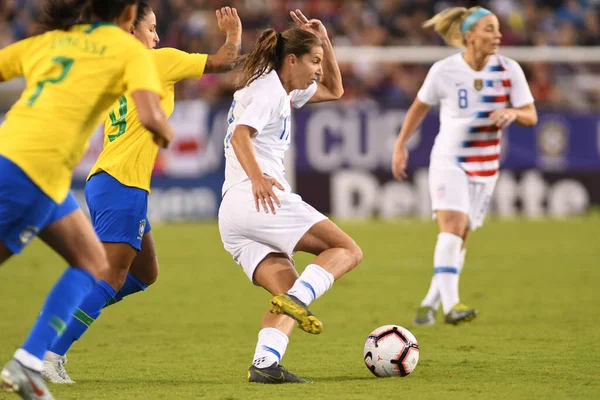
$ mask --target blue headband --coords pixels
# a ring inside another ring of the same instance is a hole
[[[474,12],[467,17],[463,23],[461,29],[461,33],[464,35],[468,29],[469,29],[482,18],[488,15],[492,14],[492,12],[487,9],[483,8],[479,8]]]

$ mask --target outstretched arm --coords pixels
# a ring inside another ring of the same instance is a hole
[[[299,9],[289,12],[297,26],[313,33],[321,40],[323,47],[323,60],[322,62],[323,74],[317,86],[317,90],[313,96],[308,103],[313,103],[337,100],[341,98],[344,92],[341,73],[334,53],[333,48],[325,27],[320,20],[316,19],[308,20]]]
[[[204,72],[207,73],[221,73],[231,71],[235,65],[235,61],[240,54],[242,29],[241,21],[235,8],[224,7],[219,10],[215,10],[219,27],[222,32],[226,37],[226,43],[214,54],[208,55]]]

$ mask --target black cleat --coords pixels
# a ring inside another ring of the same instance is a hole
[[[274,362],[271,366],[264,368],[258,368],[253,365],[249,368],[248,375],[248,382],[268,384],[299,383],[311,383],[311,381],[306,379],[300,378],[286,370],[284,367]]]

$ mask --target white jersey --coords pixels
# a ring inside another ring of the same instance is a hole
[[[431,106],[440,104],[440,131],[436,138],[431,155],[431,167],[446,168],[460,166],[473,181],[484,181],[496,178],[498,174],[501,131],[489,118],[491,112],[511,106],[517,108],[533,103],[534,100],[521,67],[514,60],[498,55],[491,56],[486,66],[480,71],[475,71],[470,67],[459,53],[443,59],[432,66],[417,96],[420,101]]]
[[[317,86],[315,82],[305,90],[294,90],[289,95],[283,87],[276,71],[272,71],[257,79],[248,86],[235,92],[233,101],[228,116],[228,130],[224,141],[226,162],[225,179],[222,190],[223,195],[232,186],[249,179],[239,162],[230,143],[231,138],[237,125],[245,125],[256,129],[257,135],[251,139],[253,144],[257,160],[263,173],[274,178],[290,191],[290,186],[285,179],[284,154],[290,145],[291,129],[290,125],[291,105],[298,109],[310,100],[317,90]]]

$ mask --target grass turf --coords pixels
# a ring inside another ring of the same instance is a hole
[[[422,221],[350,223],[341,225],[362,247],[366,257],[360,267],[336,283],[332,289],[310,307],[324,321],[324,333],[315,337],[296,330],[282,364],[294,373],[312,379],[314,384],[270,386],[245,383],[246,375],[254,350],[260,319],[268,304],[269,294],[253,286],[222,247],[216,223],[157,226],[154,230],[162,272],[156,285],[108,309],[69,354],[68,371],[77,384],[70,386],[50,386],[57,399],[266,399],[270,398],[359,399],[384,397],[429,399],[510,398],[535,399],[600,398],[600,379],[596,376],[600,360],[600,310],[599,217],[595,215],[584,219],[565,221],[490,221],[470,239],[466,265],[461,280],[461,300],[482,310],[478,320],[466,326],[411,327],[411,321],[431,279],[436,224]],[[0,322],[0,355],[3,363],[23,341],[52,283],[64,269],[64,263],[38,240],[20,256],[12,259],[0,269],[0,295],[2,315]],[[422,354],[415,372],[407,378],[377,379],[370,374],[362,360],[363,341],[371,330],[386,323],[407,326],[418,338]],[[306,255],[297,255],[296,264],[301,270],[312,258]],[[17,397],[1,393],[0,399]]]

